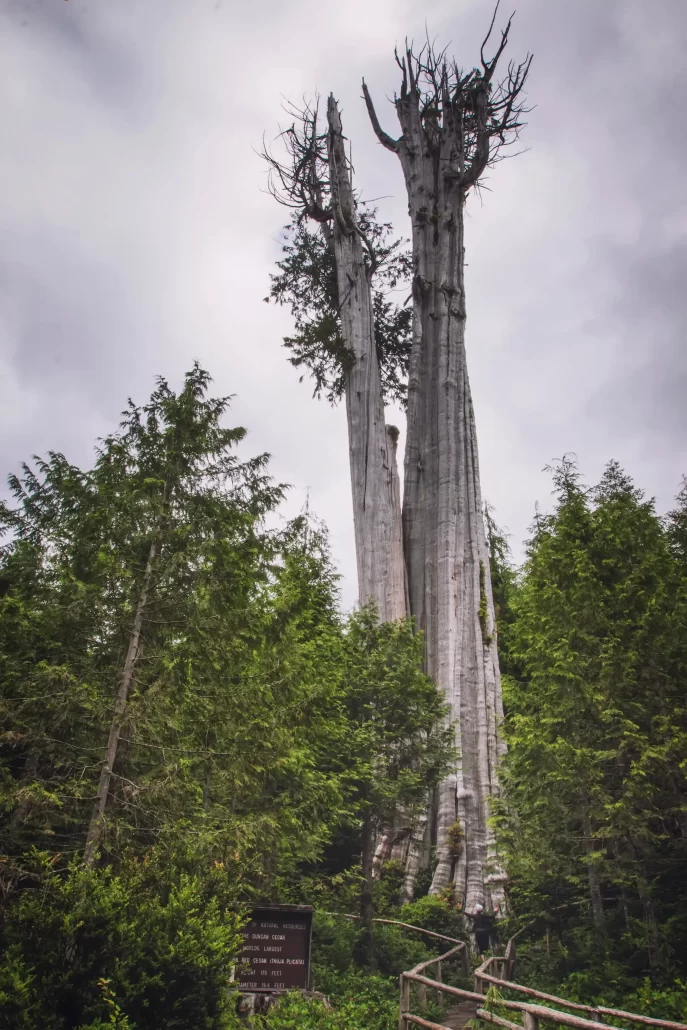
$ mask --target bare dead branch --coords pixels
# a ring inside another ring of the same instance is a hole
[[[292,124],[278,135],[286,150],[286,160],[280,160],[265,144],[260,154],[269,166],[268,191],[279,203],[321,223],[331,220],[332,214],[328,201],[330,188],[327,165],[327,134],[318,130],[319,97],[313,105],[305,101],[302,109],[290,104],[285,105],[285,110],[293,119]]]
[[[480,53],[483,70],[483,78],[489,83],[500,58],[507,44],[513,16],[510,17],[504,30],[502,30],[500,44],[494,57],[489,61],[485,61],[484,56],[484,51],[492,32],[499,6],[501,0],[497,0],[491,24],[488,32],[482,44]]]
[[[363,80],[362,85],[363,93],[371,123],[378,139],[381,144],[392,152],[397,152],[399,141],[395,140],[382,129],[375,108],[365,81]],[[405,89],[405,70],[404,72],[404,87]]]
[[[501,150],[516,141],[528,109],[524,105],[524,91],[532,60],[531,54],[519,63],[510,62],[502,78],[495,82],[495,74],[508,43],[513,16],[508,19],[492,57],[486,55],[494,31],[500,4],[497,0],[488,29],[480,48],[480,67],[464,72],[455,61],[448,62],[446,50],[438,51],[429,37],[417,52],[406,42],[404,58],[395,50],[395,59],[402,73],[401,89],[394,101],[403,132],[400,138],[395,140],[382,130],[367,87],[363,81],[363,92],[370,120],[379,142],[404,160],[404,155],[421,143],[424,150],[438,158],[443,176],[456,183],[464,193],[476,186],[487,168],[501,159]]]
[[[480,56],[483,69],[486,71],[487,67],[487,64],[485,60],[484,53],[485,48],[491,36],[495,24],[496,18],[500,4],[500,0],[497,0],[490,25],[480,50]]]

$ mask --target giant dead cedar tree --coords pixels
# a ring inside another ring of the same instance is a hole
[[[412,227],[413,328],[408,395],[408,421],[403,508],[404,546],[409,583],[410,611],[425,634],[427,671],[445,691],[457,729],[460,757],[455,773],[442,783],[423,843],[435,842],[438,860],[431,889],[437,891],[453,880],[469,911],[477,902],[503,902],[503,879],[488,820],[490,798],[499,792],[497,762],[502,750],[498,729],[502,706],[488,550],[482,508],[475,423],[465,353],[464,212],[466,197],[506,147],[517,138],[523,112],[522,95],[531,60],[509,65],[504,80],[494,80],[498,62],[508,42],[509,20],[493,58],[484,57],[496,16],[496,11],[480,54],[481,67],[465,73],[429,43],[416,54],[410,45],[397,61],[402,72],[401,93],[394,99],[402,135],[394,139],[382,129],[367,86],[362,86],[372,125],[381,144],[399,157],[406,182]],[[458,821],[465,830],[465,845],[456,859],[449,845],[449,830]],[[409,848],[408,871],[411,881],[426,849],[416,843]]]
[[[327,134],[318,135],[316,110],[307,109],[285,136],[291,159],[285,166],[271,158],[274,193],[304,216],[319,222],[335,259],[343,342],[347,352],[346,391],[360,598],[377,597],[382,619],[402,615],[401,584],[407,582],[408,609],[425,637],[425,670],[441,687],[450,705],[449,720],[455,725],[459,758],[454,772],[443,781],[425,818],[414,828],[395,826],[378,842],[377,863],[389,852],[406,860],[408,896],[420,867],[427,866],[434,845],[437,858],[431,888],[434,893],[453,883],[466,911],[478,904],[504,904],[504,877],[489,822],[490,799],[499,795],[498,760],[504,749],[498,728],[503,713],[489,557],[481,496],[476,430],[465,352],[464,213],[467,194],[479,187],[485,173],[517,139],[525,110],[522,97],[532,58],[509,66],[501,79],[496,71],[509,39],[510,19],[491,58],[486,56],[497,15],[498,3],[480,54],[480,67],[464,72],[429,42],[417,53],[410,44],[396,59],[402,74],[401,91],[394,102],[402,133],[396,139],[383,130],[365,82],[362,87],[372,126],[381,144],[399,157],[405,178],[412,229],[412,327],[407,394],[407,421],[401,549],[398,544],[397,484],[392,443],[383,426],[383,400],[375,356],[369,283],[375,254],[357,219],[338,110],[330,97]],[[455,825],[461,826],[463,845],[457,852],[450,836]]]

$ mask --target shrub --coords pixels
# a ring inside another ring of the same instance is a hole
[[[254,1030],[343,1030],[393,1030],[398,1024],[398,985],[395,981],[380,975],[375,975],[352,969],[344,974],[337,974],[329,970],[325,992],[332,1003],[332,1008],[328,1010],[323,1003],[315,999],[307,999],[298,994],[289,994],[264,1017],[256,1017]]]
[[[144,862],[133,862],[119,871],[82,868],[75,863],[64,873],[55,872],[46,858],[42,858],[37,886],[18,891],[7,906],[2,931],[3,954],[0,960],[0,1023],[7,1030],[26,1030],[40,1026],[42,1030],[93,1030],[102,1025],[143,1030],[199,1028],[218,1030],[234,1026],[233,1001],[227,990],[231,965],[241,946],[241,916],[224,910],[203,881],[187,872],[179,873]]]
[[[380,973],[396,978],[403,972],[408,970],[431,957],[431,952],[419,941],[411,940],[401,928],[377,924],[374,928],[373,935],[374,954],[376,966]]]
[[[316,911],[313,920],[313,939],[312,956],[314,968],[330,968],[341,973],[349,969],[353,961],[353,955],[359,934],[359,927],[354,921],[339,917],[332,917]],[[315,985],[320,991],[319,980]]]
[[[375,882],[373,891],[375,914],[379,916],[397,918],[396,913],[401,903],[405,877],[405,868],[403,862],[396,860],[387,861],[382,867],[380,878]]]
[[[414,925],[461,940],[466,939],[466,933],[462,923],[462,917],[459,911],[448,904],[446,900],[432,895],[427,895],[405,905],[401,908],[398,916],[399,920]],[[444,946],[444,942],[437,941],[435,946],[447,951],[448,945]]]

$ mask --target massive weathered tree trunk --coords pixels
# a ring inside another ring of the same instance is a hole
[[[464,205],[469,188],[474,187],[507,134],[517,130],[518,98],[529,64],[510,68],[506,82],[494,90],[492,75],[508,37],[507,27],[495,58],[485,62],[482,47],[482,69],[464,75],[427,47],[416,57],[409,48],[401,64],[404,81],[395,105],[403,133],[398,140],[383,132],[367,89],[363,88],[372,124],[381,143],[399,156],[404,174],[412,228],[413,262],[413,340],[408,389],[408,415],[403,508],[404,547],[409,587],[410,612],[425,635],[427,671],[442,688],[450,704],[460,756],[455,771],[440,786],[424,826],[419,827],[425,840],[411,843],[408,856],[408,891],[430,843],[435,845],[437,860],[431,890],[436,892],[453,882],[466,910],[471,911],[477,902],[504,904],[504,879],[489,826],[490,799],[499,792],[497,763],[504,746],[498,734],[502,705],[488,550],[481,499],[476,430],[465,354]]]
[[[502,707],[488,551],[481,499],[475,423],[465,357],[464,201],[500,148],[516,136],[523,107],[519,99],[530,64],[510,65],[501,84],[492,79],[508,38],[509,21],[493,59],[486,60],[483,53],[497,13],[481,50],[481,68],[464,74],[427,45],[418,56],[406,50],[401,95],[395,100],[403,135],[394,141],[381,128],[364,83],[365,99],[379,141],[399,156],[405,176],[412,226],[413,260],[413,339],[409,378],[403,517],[401,525],[395,454],[396,433],[384,426],[384,409],[375,339],[370,278],[374,256],[359,227],[337,104],[329,97],[326,154],[317,127],[317,109],[307,108],[284,137],[291,160],[286,166],[265,153],[274,173],[271,190],[278,199],[320,223],[335,258],[342,337],[350,355],[345,383],[360,601],[376,598],[383,621],[411,613],[426,637],[426,670],[445,691],[461,757],[412,836],[393,826],[378,840],[373,869],[390,854],[407,858],[407,891],[434,844],[438,858],[431,889],[436,892],[453,881],[466,908],[504,901],[503,880],[489,825],[490,798],[498,793],[497,760],[503,749],[498,730]]]
[[[499,752],[497,725],[502,709],[488,551],[482,510],[475,424],[465,354],[465,299],[463,269],[463,197],[460,185],[443,179],[440,160],[427,160],[421,145],[404,147],[403,162],[409,194],[413,230],[415,326],[410,379],[403,516],[411,611],[425,635],[427,671],[445,691],[456,726],[460,758],[455,772],[439,788],[432,829],[438,859],[432,885],[434,892],[454,881],[469,910],[479,901],[502,900],[502,889],[492,884],[493,899],[485,899],[495,858],[488,822],[490,796],[498,793],[497,763]],[[457,861],[450,848],[447,834],[457,821],[462,827],[464,843]]]
[[[331,95],[328,102],[328,149],[332,220],[324,229],[330,236],[336,265],[342,335],[352,357],[346,373],[346,402],[359,594],[361,604],[375,598],[382,621],[403,618],[407,612],[407,592],[401,521],[400,493],[396,459],[397,429],[385,425],[383,399],[375,340],[369,257],[366,265],[363,241],[356,219],[355,204],[338,107]]]

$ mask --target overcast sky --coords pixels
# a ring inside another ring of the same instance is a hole
[[[381,213],[409,233],[398,159],[378,145],[366,119],[359,81],[366,76],[387,131],[397,130],[390,98],[399,83],[393,45],[428,32],[470,69],[477,62],[479,42],[491,14],[492,0],[281,0],[0,0],[0,473],[3,478],[30,454],[62,449],[77,464],[90,462],[94,438],[113,429],[128,395],[145,402],[157,373],[177,385],[195,357],[214,375],[216,393],[236,393],[230,417],[250,430],[244,452],[270,451],[274,476],[293,485],[288,511],[300,509],[309,488],[311,506],[329,525],[348,606],[356,593],[344,410],[314,400],[279,344],[290,327],[287,312],[263,304],[285,214],[264,191],[266,172],[255,150],[284,123],[280,98],[335,92],[352,146],[357,186],[369,197],[385,196]],[[483,488],[518,555],[536,504],[550,506],[550,482],[542,466],[573,450],[589,482],[615,457],[666,511],[687,468],[687,146],[684,108],[687,95],[687,0],[519,0],[512,33],[511,57],[535,52],[529,87],[532,111],[522,140],[529,150],[492,171],[482,198],[469,201],[467,231],[468,355],[478,428]]]

